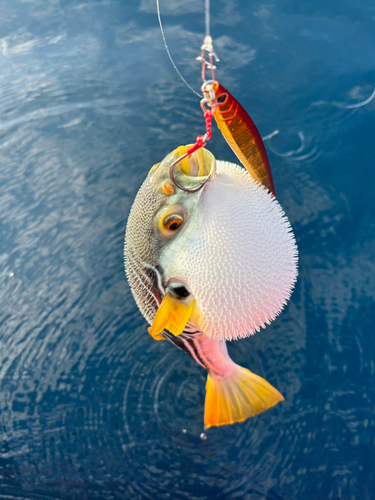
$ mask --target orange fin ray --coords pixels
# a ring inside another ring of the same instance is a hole
[[[206,427],[226,425],[241,422],[247,419],[263,412],[285,399],[278,390],[261,377],[242,367],[237,366],[236,372],[232,376],[225,378],[216,378],[209,374],[207,378],[204,423]]]

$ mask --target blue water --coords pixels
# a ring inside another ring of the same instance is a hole
[[[127,216],[136,193],[151,166],[180,144],[192,143],[204,128],[198,100],[179,80],[163,48],[154,1],[4,0],[1,4],[0,29],[0,298],[0,498],[53,500],[167,499],[188,500],[373,500],[375,496],[375,333],[375,205],[374,200],[375,100],[362,107],[353,107],[373,94],[375,79],[375,4],[371,0],[253,2],[234,0],[212,2],[212,32],[221,61],[216,75],[249,111],[264,137],[280,132],[266,141],[278,198],[292,222],[300,252],[300,275],[293,297],[283,314],[263,332],[228,346],[233,360],[269,380],[284,394],[286,401],[266,413],[238,425],[209,429],[202,440],[205,371],[170,343],[153,341],[129,291],[123,268],[123,240]],[[170,50],[189,83],[199,89],[199,66],[196,60],[204,33],[203,0],[160,0]],[[220,159],[237,161],[216,128],[208,148]]]

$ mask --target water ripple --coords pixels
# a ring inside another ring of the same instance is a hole
[[[375,351],[373,340],[375,287],[372,123],[373,75],[369,74],[370,47],[364,7],[354,6],[352,17],[327,5],[299,6],[297,14],[270,4],[255,9],[244,1],[237,6],[223,5],[213,17],[222,61],[217,75],[250,112],[261,131],[275,130],[264,137],[270,156],[278,197],[292,222],[300,252],[300,275],[294,295],[284,313],[260,335],[228,345],[233,360],[266,378],[284,394],[286,402],[242,424],[205,430],[203,426],[206,371],[171,344],[152,340],[129,292],[123,268],[123,236],[130,205],[149,168],[177,145],[192,142],[205,126],[198,101],[175,79],[146,0],[140,7],[130,2],[74,3],[64,10],[58,2],[5,2],[2,19],[0,94],[0,159],[2,188],[0,194],[0,499],[121,499],[314,500],[318,498],[372,498],[375,475],[374,363]],[[191,15],[165,19],[168,40],[190,82],[200,82],[195,57],[202,39]],[[210,145],[217,158],[237,161],[217,130]],[[353,90],[339,99],[337,84]],[[164,8],[176,14],[176,1]]]

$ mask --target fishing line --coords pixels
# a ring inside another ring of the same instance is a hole
[[[209,36],[210,36],[210,0],[205,0],[205,19],[206,33],[206,37]]]
[[[195,91],[184,78],[181,74],[176,65],[170,53],[166,40],[163,28],[161,19],[160,10],[159,0],[156,0],[158,18],[162,36],[167,53],[171,62],[177,73],[181,79],[192,92],[200,98],[202,97],[202,95]],[[207,1],[208,3],[208,9],[209,7],[209,0],[206,0],[206,31],[207,29],[207,25],[209,30],[209,17],[208,20],[208,25],[207,22]]]

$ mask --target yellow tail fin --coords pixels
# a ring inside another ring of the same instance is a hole
[[[215,378],[209,374],[207,380],[206,391],[204,423],[206,427],[226,425],[241,422],[266,410],[285,399],[274,387],[261,377],[242,367],[238,366],[234,375],[223,379]]]

